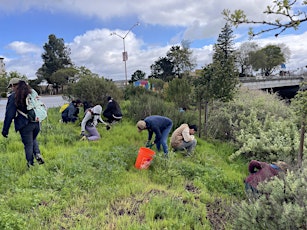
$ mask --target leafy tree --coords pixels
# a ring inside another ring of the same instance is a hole
[[[229,24],[226,23],[218,37],[217,42],[214,46],[213,63],[209,65],[204,69],[202,79],[198,80],[195,82],[197,94],[196,96],[199,104],[199,111],[203,107],[201,106],[202,102],[205,102],[204,130],[205,136],[207,133],[208,103],[213,100],[230,101],[233,97],[236,91],[236,87],[239,82],[238,75],[235,65],[235,60],[233,36],[233,32]],[[202,91],[207,91],[206,93],[202,93]],[[199,112],[200,117],[202,112]]]
[[[251,71],[248,70],[251,70],[250,59],[250,54],[252,51],[256,51],[258,48],[258,47],[257,43],[253,42],[244,42],[246,43],[242,43],[239,48],[235,51],[236,61],[236,63],[239,68],[239,75],[240,77],[244,77],[250,75],[251,75]]]
[[[166,96],[167,100],[174,102],[177,107],[180,108],[187,108],[189,105],[191,101],[190,98],[191,91],[192,91],[190,82],[185,78],[182,79],[176,78],[169,82],[168,86],[165,91]]]
[[[55,88],[57,92],[55,93],[59,93],[58,92],[59,87],[62,87],[62,93],[63,91],[63,86],[68,84],[68,83],[70,79],[74,79],[74,77],[78,72],[78,70],[73,68],[66,68],[64,69],[60,69],[55,72],[51,75],[50,79],[53,83],[54,87]]]
[[[150,74],[149,78],[155,78],[160,79],[164,81],[169,81],[173,79],[175,75],[174,70],[174,65],[172,61],[169,58],[165,57],[160,57],[159,60],[155,61],[155,64],[153,64],[150,66],[151,70],[151,76]]]
[[[140,70],[136,70],[132,75],[131,77],[131,81],[130,82],[132,83],[142,79],[145,79],[146,73]]]
[[[249,34],[252,37],[256,36],[260,34],[273,31],[277,31],[275,34],[276,37],[291,28],[297,30],[301,24],[307,21],[307,16],[305,10],[307,3],[306,1],[288,0],[272,0],[272,4],[266,7],[266,9],[263,13],[268,16],[270,16],[268,20],[253,20],[248,18],[243,10],[239,9],[232,12],[228,9],[223,10],[223,14],[226,20],[231,23],[235,26],[242,24],[264,25],[268,26],[267,29],[261,29],[255,33],[251,27]],[[298,6],[301,5],[301,7]]]
[[[296,113],[300,119],[301,130],[300,137],[300,141],[298,155],[298,166],[300,167],[302,166],[303,156],[304,144],[306,128],[307,118],[307,84],[306,82],[302,84],[301,89],[296,95],[291,104],[294,108]]]
[[[256,71],[260,70],[262,75],[269,76],[278,67],[283,63],[285,62],[285,59],[280,47],[273,45],[268,45],[262,49],[256,51],[250,52],[250,62],[254,70],[256,70]]]
[[[73,83],[69,83],[66,95],[70,98],[77,98],[83,101],[87,101],[92,103],[93,104],[99,104],[103,106],[107,101],[107,96],[111,95],[111,96],[115,98],[119,101],[122,96],[122,93],[112,81],[108,81],[103,78],[98,77],[95,75],[82,75],[78,81],[78,82]]]
[[[196,65],[195,62],[192,57],[192,52],[189,47],[190,43],[186,41],[182,41],[181,46],[172,46],[168,52],[167,53],[167,58],[173,63],[174,67],[174,71],[177,76],[177,77],[182,78],[185,73],[187,74],[188,73],[192,71]]]
[[[195,79],[194,81],[195,91],[195,95],[198,106],[199,116],[198,124],[199,128],[198,135],[201,136],[201,121],[203,104],[205,104],[205,108],[204,127],[204,132],[206,136],[207,134],[207,127],[208,107],[208,103],[213,100],[215,91],[213,87],[213,71],[212,64],[209,64],[202,69],[200,77]]]
[[[57,38],[54,34],[50,34],[48,38],[48,43],[45,43],[43,47],[45,51],[42,55],[43,63],[43,64],[38,70],[36,74],[39,79],[44,79],[50,84],[56,83],[51,80],[51,78],[52,74],[61,69],[72,67],[72,63],[70,57],[69,58],[70,52],[70,50],[65,46],[64,41],[62,38]]]

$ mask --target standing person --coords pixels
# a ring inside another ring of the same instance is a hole
[[[94,141],[98,140],[101,138],[99,133],[96,127],[99,121],[100,122],[105,124],[101,117],[102,107],[99,105],[97,105],[92,108],[90,108],[86,111],[83,119],[81,123],[81,136],[82,136],[81,140],[85,140]],[[86,130],[88,133],[87,135],[85,132]]]
[[[174,150],[187,150],[187,154],[190,155],[191,155],[195,148],[197,143],[197,141],[194,135],[197,130],[197,126],[195,125],[182,124],[181,126],[176,129],[173,133],[171,137],[171,145]]]
[[[173,124],[171,119],[167,117],[156,115],[152,115],[154,116],[149,116],[144,119],[137,122],[137,127],[139,132],[146,129],[148,130],[148,140],[146,146],[146,147],[150,147],[155,144],[156,144],[157,150],[160,151],[160,146],[162,145],[165,156],[169,155],[168,154],[168,150],[167,139]],[[151,141],[153,133],[155,133],[155,139],[153,143],[151,143]]]
[[[257,187],[260,183],[268,180],[273,178],[273,177],[277,176],[282,172],[286,172],[288,168],[288,166],[285,162],[281,161],[273,162],[270,164],[268,163],[255,160],[251,160],[249,164],[248,169],[249,173],[250,173],[248,177],[244,180],[245,184],[245,188],[247,192],[251,191],[254,195],[258,194],[258,190]]]
[[[33,166],[34,164],[34,156],[39,164],[44,164],[44,161],[41,155],[37,140],[36,139],[40,131],[40,123],[35,121],[30,121],[23,115],[19,111],[27,114],[27,108],[26,101],[27,95],[31,93],[33,89],[28,86],[26,82],[17,78],[12,78],[9,83],[8,87],[12,87],[11,88],[13,92],[8,98],[3,128],[2,131],[2,135],[7,138],[9,133],[9,129],[13,119],[14,121],[15,131],[20,133],[21,139],[24,146],[25,154],[27,162],[28,167]]]
[[[65,123],[71,122],[73,123],[78,119],[79,109],[79,108],[82,104],[82,103],[79,99],[71,102],[67,108],[62,112],[62,121]]]
[[[111,123],[119,121],[122,119],[122,114],[121,109],[118,103],[112,97],[108,96],[107,101],[108,99],[108,103],[106,108],[103,113],[103,116],[107,118],[107,122],[111,124]]]

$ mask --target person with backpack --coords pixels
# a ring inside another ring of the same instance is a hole
[[[84,117],[81,123],[81,136],[82,136],[81,140],[85,140],[94,141],[99,140],[101,137],[96,127],[99,121],[100,122],[104,124],[106,123],[101,119],[102,107],[99,105],[97,105],[92,108],[87,109],[84,115]],[[86,132],[87,130],[87,134]]]
[[[108,96],[107,101],[108,99],[108,103],[106,108],[103,113],[103,116],[107,118],[107,122],[111,124],[115,122],[117,122],[121,120],[122,118],[122,114],[121,109],[118,103],[110,96]]]
[[[32,121],[27,117],[23,115],[28,113],[26,100],[28,95],[33,91],[26,82],[20,79],[16,78],[12,78],[9,82],[8,88],[12,88],[12,94],[8,98],[6,108],[5,117],[2,130],[2,135],[6,138],[8,138],[9,130],[13,119],[14,121],[15,131],[20,133],[21,139],[24,146],[25,154],[27,162],[27,166],[29,167],[34,165],[34,158],[37,160],[38,164],[44,164],[44,161],[41,155],[37,140],[37,137],[40,131],[40,122],[36,121]]]
[[[79,99],[77,100],[73,100],[69,105],[62,113],[62,121],[65,123],[71,122],[73,123],[78,119],[79,109],[79,108],[82,104],[82,103]]]

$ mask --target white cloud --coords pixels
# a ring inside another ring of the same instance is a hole
[[[238,1],[226,0],[209,0],[205,1],[193,0],[166,0],[162,1],[150,0],[114,0],[110,1],[104,0],[43,0],[1,0],[0,12],[11,12],[16,11],[20,12],[32,9],[47,10],[53,12],[66,12],[96,18],[102,20],[109,20],[113,18],[136,17],[145,25],[173,26],[182,27],[182,32],[174,35],[169,44],[180,43],[181,39],[186,39],[191,41],[209,38],[216,39],[225,22],[221,13],[223,9],[243,9],[250,18],[262,20],[264,17],[263,12],[266,6],[272,3],[272,0],[242,0]],[[124,64],[122,60],[123,42],[121,38],[116,36],[110,36],[111,30],[106,28],[87,31],[75,37],[72,41],[66,44],[71,48],[71,59],[78,66],[85,66],[94,72],[107,78],[124,79]],[[150,65],[160,57],[165,56],[170,47],[169,45],[161,46],[155,46],[148,44],[131,31],[125,40],[126,49],[129,57],[127,62],[128,76],[138,69],[150,74]],[[40,55],[44,51],[36,45],[20,41],[10,43],[7,48],[17,55],[5,59],[7,69],[13,69],[25,74],[33,76],[42,63]],[[305,58],[307,51],[305,44],[307,33],[299,35],[283,35],[277,38],[271,37],[267,39],[255,40],[261,44],[275,43],[285,43],[290,49],[292,54],[287,66],[294,69],[306,65]],[[212,50],[212,44],[205,44],[201,47],[193,49],[199,68],[211,62]],[[240,33],[244,30],[243,35],[234,30],[236,37],[241,39],[246,38],[248,26],[240,26]],[[128,31],[114,30],[119,34],[124,34]]]

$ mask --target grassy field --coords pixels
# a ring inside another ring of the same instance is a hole
[[[115,125],[108,131],[100,123],[98,127],[102,139],[96,142],[80,141],[80,126],[76,124],[63,124],[59,122],[60,116],[57,108],[51,108],[49,112],[49,118],[43,122],[42,129],[39,138],[40,148],[46,163],[27,169],[23,148],[19,134],[15,133],[12,125],[8,139],[0,138],[0,204],[0,229],[78,229],[82,230],[107,229],[231,229],[229,222],[231,218],[230,207],[233,201],[244,198],[243,178],[247,175],[246,163],[242,160],[231,162],[227,158],[235,151],[230,144],[224,143],[207,142],[199,139],[195,154],[191,157],[187,157],[181,152],[170,152],[169,158],[164,158],[162,153],[157,153],[149,170],[139,170],[134,167],[139,148],[144,145],[147,139],[147,132],[138,133],[135,124],[124,119],[121,123]]]

